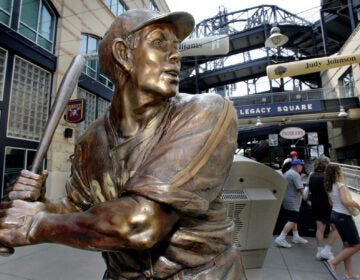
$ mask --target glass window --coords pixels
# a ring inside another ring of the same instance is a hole
[[[13,74],[13,80],[10,99],[9,120],[7,133],[9,137],[21,138],[30,140],[39,141],[44,127],[48,117],[48,112],[51,89],[51,74],[43,69],[23,59],[16,56]]]
[[[100,116],[104,115],[108,108],[110,104],[110,102],[104,99],[100,98],[98,98],[98,107],[97,114],[99,118]]]
[[[351,97],[355,96],[354,93],[354,81],[353,77],[352,68],[350,67],[341,77],[339,80],[339,82],[341,86],[341,93],[340,98],[343,97]]]
[[[21,9],[20,23],[19,28],[19,32],[26,37],[49,51],[53,50],[54,39],[55,25],[55,17],[54,13],[50,10],[42,0],[22,0]]]
[[[11,12],[13,1],[14,0],[0,0],[0,22],[4,23],[4,24],[8,25],[10,24]]]
[[[92,122],[96,120],[97,118],[105,113],[107,109],[110,104],[110,102],[106,100],[99,97],[98,98],[93,94],[81,88],[78,88],[78,98],[84,98],[85,100],[85,120],[77,124],[76,135],[77,140],[80,136],[85,132]]]
[[[7,147],[5,149],[5,158],[4,179],[3,177],[4,182],[3,184],[4,188],[3,191],[5,191],[9,186],[12,181],[16,179],[19,173],[23,169],[30,169],[36,152],[35,150],[30,150],[17,148]]]
[[[109,8],[114,15],[117,16],[125,12],[127,9],[126,5],[121,1],[119,0],[104,0],[105,5]]]
[[[103,84],[112,90],[114,89],[113,83],[102,73],[99,65],[98,54],[98,45],[100,39],[94,36],[87,34],[81,34],[81,54],[86,57],[86,63],[83,72],[87,75]]]
[[[5,69],[7,53],[6,51],[0,48],[0,100],[3,100],[4,82],[5,76]]]

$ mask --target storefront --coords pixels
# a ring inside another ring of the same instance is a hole
[[[276,125],[258,128],[247,129],[239,131],[238,138],[239,149],[244,151],[245,156],[250,151],[252,157],[258,161],[275,168],[280,168],[283,161],[292,150],[297,151],[299,158],[311,164],[315,157],[324,154],[331,157],[328,140],[327,127],[326,122],[318,122],[320,123],[302,124],[300,123],[292,125]],[[286,137],[282,132],[286,130],[297,131],[303,131],[303,134],[297,135],[300,137]]]

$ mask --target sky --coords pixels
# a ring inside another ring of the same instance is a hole
[[[319,19],[320,0],[302,0],[298,1],[280,0],[267,1],[261,0],[242,1],[240,0],[166,0],[167,3],[171,11],[186,11],[190,13],[194,16],[196,24],[200,22],[201,20],[215,16],[218,12],[220,6],[225,6],[228,12],[232,12],[257,6],[262,5],[275,5],[289,12],[304,18],[312,22],[313,22]]]

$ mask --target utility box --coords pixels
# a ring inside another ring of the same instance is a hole
[[[242,255],[244,265],[246,269],[257,268],[262,268],[267,251],[273,239],[273,232],[280,209],[287,184],[281,173],[263,164],[242,156],[235,155],[232,167],[228,178],[224,186],[222,197],[227,208],[227,214],[234,222],[236,230],[234,242],[236,246],[240,248]]]

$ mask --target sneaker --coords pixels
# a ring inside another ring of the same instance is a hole
[[[278,237],[275,240],[275,242],[278,246],[286,248],[291,248],[291,246],[285,239]]]
[[[296,237],[298,238],[293,238],[292,241],[294,243],[301,244],[305,244],[309,242],[305,239],[301,237]]]
[[[320,251],[320,254],[321,258],[328,260],[330,260],[334,259],[334,256],[331,251],[327,250],[323,249],[325,250]]]
[[[316,260],[320,260],[318,261],[322,260],[323,260],[323,259],[320,254],[320,251],[316,253]]]

